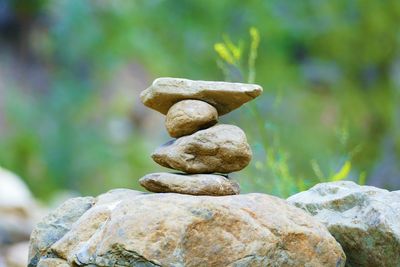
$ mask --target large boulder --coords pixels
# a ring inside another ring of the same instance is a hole
[[[76,216],[75,222],[66,221],[67,231],[62,236],[57,228],[62,228],[65,215],[59,210],[53,213],[41,222],[40,229],[45,229],[47,223],[48,235],[32,235],[30,259],[36,259],[30,262],[29,266],[37,266],[39,261],[41,266],[65,266],[65,261],[74,266],[222,266],[319,266],[336,267],[345,265],[345,256],[340,246],[322,224],[300,209],[287,204],[285,200],[262,194],[254,194],[214,197],[210,196],[195,196],[170,193],[160,194],[145,194],[137,191],[120,189],[111,191],[94,199],[94,204],[87,209],[87,203],[73,202],[79,210],[84,211],[81,216]],[[42,237],[50,236],[54,229],[56,237],[45,251],[37,251],[38,245],[43,243]],[[70,207],[64,213],[70,212]],[[53,221],[59,221],[56,226]]]
[[[237,108],[260,95],[263,91],[261,86],[254,84],[233,83],[227,82],[203,81],[199,81],[177,78],[159,78],[154,81],[152,85],[141,93],[140,97],[144,105],[145,105],[166,115],[171,106],[180,101],[189,99],[200,100],[206,102],[215,107],[220,115],[223,115]]]
[[[400,266],[400,191],[389,192],[389,191],[369,186],[360,186],[352,182],[346,181],[339,182],[323,183],[315,186],[309,190],[295,195],[289,198],[288,201],[298,207],[303,209],[308,212],[325,225],[331,233],[342,246],[347,256],[348,262],[348,266],[391,267],[396,267]]]
[[[252,157],[252,153],[245,134],[239,127],[233,125],[221,124],[207,129],[201,130],[191,135],[182,137],[171,141],[158,148],[152,155],[153,160],[164,167],[170,168],[187,173],[195,174],[220,172],[218,173],[228,173],[241,170],[248,165]]]

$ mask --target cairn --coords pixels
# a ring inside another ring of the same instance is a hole
[[[207,195],[218,196],[239,194],[240,190],[239,184],[228,177],[230,173],[241,170],[248,165],[252,157],[252,153],[244,132],[237,126],[225,124],[217,124],[219,116],[226,114],[257,97],[262,93],[262,89],[259,85],[251,84],[203,81],[194,81],[186,79],[170,78],[159,78],[154,81],[152,85],[141,93],[141,99],[144,105],[166,115],[165,126],[171,137],[176,138],[159,147],[152,155],[153,160],[161,166],[173,169],[182,173],[172,173],[162,172],[149,174],[140,179],[140,184],[149,191],[159,193],[165,193],[169,192],[194,195]]]

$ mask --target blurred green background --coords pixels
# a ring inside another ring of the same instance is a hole
[[[255,157],[249,167],[234,175],[241,183],[243,192],[263,192],[285,197],[320,182],[347,179],[391,189],[400,189],[400,1],[352,0],[321,1],[317,0],[290,1],[274,0],[265,1],[213,0],[194,1],[141,0],[92,1],[70,0],[36,1],[0,0],[0,165],[21,175],[38,198],[48,200],[57,192],[66,190],[86,195],[99,193],[115,187],[139,188],[137,181],[143,174],[163,170],[150,159],[151,151],[169,139],[163,124],[163,116],[144,107],[138,96],[156,77],[167,76],[193,79],[247,81],[253,79],[264,88],[264,94],[255,101],[221,118],[223,122],[237,125],[245,129]]]

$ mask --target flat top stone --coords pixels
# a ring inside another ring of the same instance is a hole
[[[140,97],[144,105],[165,114],[167,113],[170,107],[181,100],[190,99],[202,100],[214,106],[220,115],[224,115],[257,97],[261,94],[263,90],[261,86],[254,84],[235,83],[215,81],[197,81],[179,78],[159,78],[154,81],[152,85],[141,93]]]

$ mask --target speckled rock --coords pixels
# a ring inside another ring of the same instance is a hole
[[[216,172],[223,173],[228,173],[241,170],[249,164],[252,154],[244,132],[239,127],[231,125],[222,124],[203,130],[201,130],[191,135],[182,137],[178,139],[173,140],[158,148],[152,155],[153,160],[162,166],[192,174],[199,173],[212,173]]]
[[[295,195],[287,200],[294,205],[303,209],[327,226],[328,229],[342,246],[347,256],[349,266],[390,267],[400,266],[400,191],[389,192],[389,191],[369,186],[360,186],[352,182],[346,181],[341,182],[323,183],[315,186],[309,190]]]
[[[205,129],[214,125],[218,122],[218,113],[216,109],[212,106],[204,101],[194,100],[183,100],[173,105],[169,110],[166,116],[166,128],[171,137],[180,137],[185,135],[189,135],[201,129]]]
[[[33,231],[31,235],[29,253],[29,266],[32,267],[37,265],[40,258],[50,252],[49,249],[53,244],[67,233],[71,228],[73,223],[85,213],[89,209],[94,205],[94,197],[85,197],[83,198],[74,198],[69,200],[64,203],[54,211],[41,220]]]
[[[47,250],[47,255],[67,261],[72,266],[183,266],[187,267],[208,266],[316,266],[336,267],[345,265],[345,256],[340,246],[329,233],[324,226],[300,209],[287,204],[285,200],[262,194],[253,194],[215,197],[209,196],[194,196],[170,193],[162,194],[141,194],[131,190],[118,190],[99,196],[93,205],[82,214],[63,236],[59,236]],[[63,214],[58,212],[48,216],[55,218],[60,217],[61,222]],[[42,241],[35,238],[31,240],[33,247],[38,247],[36,243]],[[50,232],[52,223],[44,220],[43,225],[47,223]]]
[[[139,180],[140,184],[149,191],[157,193],[176,193],[194,195],[209,195],[214,196],[231,195],[240,194],[240,188],[238,183],[221,175],[207,174],[199,174],[189,175],[173,173],[167,173],[153,173],[145,176]]]
[[[239,107],[245,103],[259,96],[262,92],[262,87],[255,84],[249,84],[222,82],[206,81],[196,81],[178,78],[157,78],[150,87],[143,91],[140,96],[143,103],[148,107],[158,111],[163,114],[167,113],[171,106],[180,101],[190,99],[201,100],[207,102],[218,110],[219,115],[223,115]]]
[[[37,266],[38,267],[69,267],[72,266],[68,264],[67,261],[61,259],[49,258],[43,258],[45,259],[41,259]]]

